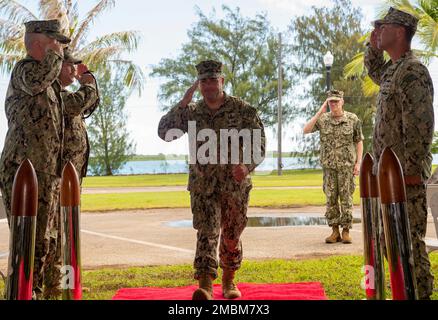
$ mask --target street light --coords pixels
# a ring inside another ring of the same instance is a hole
[[[283,168],[282,159],[282,101],[283,89],[283,85],[282,78],[283,80],[282,59],[282,35],[283,34],[279,33],[279,41],[278,64],[278,133],[277,131],[278,137],[278,145],[277,166],[277,170],[278,176],[282,176],[282,166]]]
[[[333,64],[334,60],[334,57],[330,51],[328,51],[325,55],[323,59],[324,60],[324,64],[326,68],[327,74],[326,81],[327,91],[329,91],[331,87],[331,83],[330,76],[331,68]]]

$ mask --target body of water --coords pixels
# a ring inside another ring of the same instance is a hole
[[[118,175],[150,174],[186,173],[188,173],[188,165],[185,160],[156,160],[152,161],[128,161],[119,171],[114,174]],[[300,160],[300,158],[283,158],[282,161],[284,170],[300,169],[306,169],[310,167],[306,164],[303,164]],[[263,163],[256,168],[256,172],[263,172],[275,170],[277,169],[277,158],[266,158]],[[438,164],[438,153],[433,156],[433,164]],[[91,172],[87,172],[91,176]]]
[[[188,163],[184,160],[153,160],[149,161],[129,161],[119,170],[114,174],[119,175],[149,174],[185,173],[188,173]],[[300,163],[299,158],[283,158],[282,161],[284,170],[297,169],[304,169],[309,167],[308,165]],[[259,172],[277,170],[277,158],[266,158],[255,170]],[[88,176],[92,175],[89,169]]]

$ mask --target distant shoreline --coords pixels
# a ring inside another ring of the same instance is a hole
[[[129,158],[129,161],[151,161],[172,160],[188,160],[188,155],[182,154],[159,154],[157,155],[135,155]],[[304,157],[305,155],[297,153],[289,152],[285,152],[281,154],[283,158]],[[272,151],[268,151],[267,154],[272,158],[277,158],[277,152]]]

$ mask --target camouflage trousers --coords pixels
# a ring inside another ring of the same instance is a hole
[[[418,294],[420,299],[428,299],[433,291],[433,286],[434,278],[430,270],[431,266],[424,239],[427,227],[427,212],[426,185],[421,185],[419,186],[406,186],[407,202],[407,210],[409,218],[414,260]]]
[[[326,196],[326,212],[325,216],[327,219],[329,226],[335,226],[340,225],[344,228],[352,229],[352,222],[353,218],[352,214],[353,208],[353,195],[355,188],[355,178],[353,174],[353,168],[347,167],[345,169],[337,170],[327,168],[323,168],[323,190]]]
[[[219,255],[220,267],[223,269],[237,270],[240,268],[243,256],[242,245],[240,237],[247,223],[247,210],[249,198],[249,190],[245,191],[238,191],[206,194],[191,192],[191,205],[193,216],[193,226],[197,231],[197,243],[194,264],[195,271],[194,278],[198,280],[201,274],[210,274],[215,280],[217,277],[218,261],[217,254],[218,242],[220,237],[219,250]]]
[[[60,252],[60,243],[59,239],[60,235],[59,228],[60,227],[59,204],[60,178],[55,176],[39,172],[36,172],[38,183],[38,208],[36,226],[35,251],[33,279],[33,289],[37,299],[55,297],[60,294],[59,287],[59,276],[60,264],[55,263]],[[9,172],[4,175],[1,184],[2,188],[1,190],[3,197],[8,223],[10,223],[11,210],[12,190],[13,182],[18,167],[10,167]]]

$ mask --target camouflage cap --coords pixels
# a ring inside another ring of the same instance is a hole
[[[404,26],[412,29],[416,32],[418,21],[418,19],[414,16],[410,14],[400,10],[391,7],[385,17],[382,19],[377,20],[372,23],[374,27],[377,27],[383,24],[396,24]]]
[[[331,90],[327,92],[329,102],[330,101],[332,100],[339,101],[343,99],[344,93],[343,91],[335,90]]]
[[[208,78],[218,78],[223,76],[222,72],[222,68],[223,64],[220,62],[212,60],[205,60],[207,61],[203,61],[196,65],[196,68],[198,72],[198,80],[200,80]]]
[[[69,48],[65,48],[64,51],[64,61],[70,63],[77,65],[75,64],[81,64],[82,62],[83,61],[74,57],[72,52]]]
[[[61,25],[59,20],[53,19],[55,20],[39,20],[29,21],[24,23],[25,27],[25,33],[39,33],[47,35],[48,37],[53,38],[64,44],[67,44],[71,42],[71,39],[64,35],[61,31]]]

